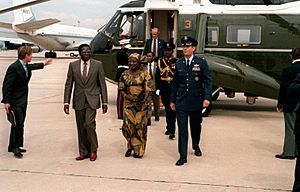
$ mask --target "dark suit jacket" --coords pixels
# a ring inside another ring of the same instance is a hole
[[[171,88],[171,102],[175,103],[176,110],[191,111],[197,111],[202,110],[203,106],[203,99],[211,100],[212,88],[212,80],[211,76],[206,60],[199,57],[194,56],[190,64],[189,68],[187,68],[185,59],[183,58],[179,60],[175,63],[175,69],[172,87]]]
[[[11,106],[22,107],[26,106],[28,102],[28,84],[32,74],[31,70],[41,69],[45,68],[43,63],[29,64],[27,65],[28,73],[28,77],[26,77],[26,73],[19,59],[12,64],[7,69],[3,84],[3,98],[1,102],[4,103],[9,103]]]
[[[296,107],[294,99],[292,98],[287,97],[287,90],[289,86],[296,77],[297,74],[300,73],[300,61],[296,62],[287,66],[287,67],[283,69],[281,77],[280,89],[278,99],[277,107],[279,108],[283,108],[283,111],[286,112],[290,113],[294,111],[295,107]]]
[[[163,48],[162,47],[164,43],[164,40],[163,40],[159,38],[158,39],[158,55],[155,57],[160,58],[162,58],[164,54],[163,52]],[[143,54],[146,55],[148,55],[146,54],[152,51],[151,49],[152,39],[152,38],[148,39],[147,39],[144,49]]]
[[[100,108],[100,95],[102,103],[106,104],[108,103],[107,88],[105,80],[105,76],[103,67],[101,62],[90,58],[90,67],[88,72],[87,79],[84,81],[82,77],[80,68],[81,60],[78,60],[70,63],[66,82],[65,84],[64,99],[64,103],[70,103],[71,96],[73,85],[75,86],[73,94],[73,108],[76,110],[80,110],[84,109],[86,100],[92,109],[96,109]]]

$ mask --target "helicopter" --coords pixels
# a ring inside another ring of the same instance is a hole
[[[280,75],[282,70],[290,61],[289,53],[294,48],[300,45],[300,0],[294,0],[136,0],[127,3],[119,7],[107,24],[98,30],[98,33],[91,42],[92,58],[103,61],[105,73],[108,79],[114,79],[117,70],[116,53],[121,48],[119,41],[125,37],[130,43],[129,53],[133,52],[142,53],[146,41],[150,36],[150,32],[153,27],[159,28],[159,36],[166,41],[173,42],[176,46],[173,55],[177,57],[182,57],[182,47],[179,40],[186,35],[197,39],[198,43],[195,54],[206,59],[212,75],[214,88],[212,95],[215,101],[218,97],[220,92],[224,92],[227,97],[233,98],[238,91],[244,93],[247,104],[254,104],[258,96],[274,99],[278,98]],[[203,116],[208,116],[212,107],[211,104]]]

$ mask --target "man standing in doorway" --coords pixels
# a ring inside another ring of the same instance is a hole
[[[181,39],[184,57],[179,60],[175,63],[175,70],[171,92],[171,109],[175,110],[176,108],[178,125],[179,139],[178,145],[180,157],[176,164],[178,166],[184,165],[187,161],[188,125],[188,115],[190,118],[190,125],[192,140],[192,146],[194,150],[194,154],[197,156],[203,156],[199,146],[201,130],[202,116],[202,108],[209,106],[211,98],[212,88],[212,80],[208,66],[208,65],[205,59],[195,56],[194,52],[198,43],[195,39],[185,36]]]
[[[155,27],[151,30],[151,38],[147,40],[144,48],[143,55],[147,55],[147,53],[152,52],[154,53],[154,60],[156,61],[161,58],[163,57],[163,49],[162,47],[164,43],[164,40],[160,39],[159,36],[159,29]]]
[[[15,120],[16,124],[11,126],[10,139],[9,141],[8,152],[12,152],[16,158],[22,158],[23,156],[22,152],[26,152],[26,149],[20,148],[23,147],[24,135],[24,122],[25,120],[28,101],[28,84],[30,80],[32,74],[32,70],[43,69],[43,67],[52,63],[52,59],[47,59],[42,63],[28,64],[32,59],[32,48],[26,45],[18,48],[18,60],[11,64],[7,70],[6,73],[3,84],[3,98],[1,102],[4,103],[4,107],[7,113],[11,110],[15,116]]]
[[[95,161],[97,158],[97,152],[98,144],[96,130],[96,110],[101,106],[100,99],[100,95],[101,97],[103,115],[107,112],[108,108],[107,86],[106,86],[104,70],[101,62],[91,59],[90,46],[87,44],[83,44],[79,46],[78,51],[81,57],[81,59],[70,63],[69,68],[65,85],[64,98],[64,112],[69,115],[69,107],[72,90],[74,84],[75,88],[73,94],[73,107],[75,110],[79,144],[79,155],[75,160],[82,160],[86,158],[90,158],[90,161]]]

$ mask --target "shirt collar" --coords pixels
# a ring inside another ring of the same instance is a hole
[[[85,62],[88,64],[86,65],[90,65],[90,60],[89,60]],[[84,63],[84,61],[82,59],[81,62],[82,66]]]
[[[293,60],[292,63],[292,64],[296,62],[299,62],[300,60],[300,59],[295,59],[297,60]]]
[[[24,61],[20,59],[19,60],[23,66],[26,66],[26,62],[25,64]]]
[[[185,56],[185,61],[189,60],[190,64],[191,62],[192,61],[194,56],[192,55],[188,60]]]

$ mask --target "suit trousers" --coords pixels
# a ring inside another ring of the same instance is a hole
[[[290,113],[284,112],[285,129],[285,133],[283,150],[282,155],[287,156],[296,156],[297,152],[296,148],[295,141],[294,129],[296,116],[295,112]]]
[[[153,101],[154,115],[155,117],[159,117],[160,109],[160,100],[159,95],[155,95],[157,94],[153,91],[151,91],[149,97],[149,101],[148,116],[146,117],[151,118],[152,114],[152,110],[151,101]]]
[[[11,150],[19,147],[23,147],[24,137],[24,123],[26,115],[26,111],[27,107],[28,106],[18,107],[11,106],[11,110],[14,112],[16,121],[16,127],[11,126],[11,129],[9,143],[8,149]]]
[[[295,166],[294,181],[293,188],[292,192],[299,192],[300,190],[300,157],[299,157],[300,155],[297,155],[296,165]],[[295,127],[295,139],[296,147],[297,151],[300,151],[300,113],[296,113]]]
[[[98,144],[96,130],[96,120],[95,122],[96,114],[96,110],[89,107],[87,107],[81,110],[75,110],[76,119],[78,135],[79,151],[80,155],[84,155],[83,156],[87,155],[91,152],[97,153]]]
[[[181,158],[185,158],[187,157],[188,139],[188,115],[190,118],[190,126],[192,141],[192,147],[194,150],[199,148],[200,137],[201,131],[202,115],[202,111],[189,111],[177,110],[177,118],[178,126],[179,138],[178,147],[179,153]]]
[[[171,134],[174,134],[175,132],[176,116],[176,112],[171,109],[170,104],[170,94],[161,94],[161,96],[162,102],[165,108],[166,117],[166,121],[167,125],[166,127],[167,131]]]

